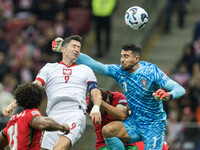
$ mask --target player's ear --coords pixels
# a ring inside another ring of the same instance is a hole
[[[136,56],[135,57],[135,58],[137,62],[140,61],[140,56],[138,55]]]

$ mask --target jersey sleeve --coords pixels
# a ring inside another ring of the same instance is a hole
[[[151,77],[156,84],[162,87],[164,87],[167,82],[169,79],[169,77],[161,70],[155,65],[152,66],[154,66],[151,73]]]
[[[90,82],[97,82],[96,76],[95,75],[91,68],[90,68],[86,66],[87,72],[87,84]]]
[[[42,116],[39,110],[35,109],[34,109],[29,112],[27,118],[28,116],[28,123],[31,127],[32,119],[36,116]]]
[[[153,77],[155,78],[153,78],[156,83],[157,84],[162,87],[168,90],[170,90],[170,92],[172,95],[173,99],[176,99],[184,95],[185,93],[185,89],[180,85],[176,82],[171,79],[162,71],[155,65],[155,71],[154,71],[155,73]]]
[[[117,102],[116,103],[116,105],[121,104],[127,106],[128,106],[128,105],[127,101],[125,97],[122,93],[118,92],[112,92],[113,94],[113,101]]]
[[[3,130],[2,129],[0,134],[2,134],[6,139],[7,135],[7,127],[6,126]]]
[[[93,59],[87,55],[82,53],[81,52],[76,62],[79,64],[83,64],[86,65],[92,69],[93,71],[103,75],[108,75],[109,73],[107,65],[101,63]]]
[[[47,81],[48,75],[48,73],[50,69],[49,64],[47,64],[39,71],[38,75],[37,75],[35,80],[37,80],[41,81],[42,85],[44,86]]]
[[[127,100],[126,99],[124,95],[120,93],[118,93],[118,104],[123,104],[128,106]]]
[[[122,68],[118,65],[114,64],[110,65],[106,65],[108,69],[108,75],[116,79],[116,77],[117,73],[119,73],[121,69]]]

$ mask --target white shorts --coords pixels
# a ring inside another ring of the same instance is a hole
[[[65,136],[70,139],[72,145],[81,137],[85,130],[86,126],[86,116],[81,109],[77,109],[73,111],[62,111],[62,110],[54,112],[50,112],[48,117],[61,124],[68,124],[70,128],[70,133],[69,133]],[[41,147],[47,149],[53,149],[54,146],[59,138],[59,135],[63,133],[60,131],[52,131],[54,132],[45,131],[43,137]]]

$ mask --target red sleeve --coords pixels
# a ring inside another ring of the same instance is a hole
[[[4,137],[7,137],[7,127],[5,127],[1,132]]]
[[[28,124],[31,126],[32,119],[36,116],[39,116],[37,115],[42,116],[39,110],[37,109],[31,109],[28,114]]]
[[[87,97],[86,100],[86,104],[90,103],[89,102],[89,97]]]
[[[41,85],[45,86],[45,83],[43,79],[38,77],[34,80],[38,80],[43,84]]]
[[[112,92],[113,96],[113,101],[114,99],[117,103],[118,104],[125,104],[127,107],[128,105],[127,101],[125,97],[122,93],[118,92]]]
[[[169,150],[169,146],[165,140],[163,144],[163,149],[161,150]]]

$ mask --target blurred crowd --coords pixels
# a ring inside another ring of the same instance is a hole
[[[169,144],[173,146],[172,149],[185,150],[185,149],[190,150],[196,150],[200,149],[200,22],[197,22],[194,28],[194,32],[193,38],[190,43],[185,43],[183,46],[183,50],[181,59],[177,63],[174,69],[167,72],[168,76],[169,76],[176,81],[186,89],[186,93],[183,97],[178,100],[165,103],[165,108],[167,111],[168,117],[167,132],[166,137]]]
[[[58,62],[62,59],[60,54],[51,51],[51,42],[57,37],[66,37],[72,34],[76,34],[83,36],[87,34],[90,29],[91,15],[91,0],[0,0],[0,98],[1,96],[0,105],[0,123],[2,120],[2,110],[5,106],[11,102],[13,98],[11,94],[18,84],[25,82],[33,81],[41,68],[48,62]],[[1,124],[1,128],[3,127]]]

